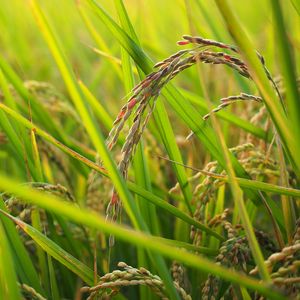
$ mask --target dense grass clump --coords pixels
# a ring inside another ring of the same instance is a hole
[[[228,4],[227,0],[204,1],[104,1],[105,9],[98,0],[64,1],[12,0],[0,6],[1,51],[0,63],[0,299],[292,299],[300,299],[300,248],[299,181],[300,177],[299,50],[300,8],[296,0]]]

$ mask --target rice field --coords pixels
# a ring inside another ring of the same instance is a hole
[[[198,0],[116,0],[112,1],[94,0],[0,0],[0,284],[0,299],[75,299],[163,300],[270,299],[300,299],[300,79],[300,0],[241,1],[229,0],[202,1]]]

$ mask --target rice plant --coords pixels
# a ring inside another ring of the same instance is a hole
[[[251,299],[300,299],[300,232],[299,197],[300,161],[299,68],[300,6],[297,0],[253,2],[178,0],[124,1],[79,0],[75,1],[1,0],[0,107],[0,299],[7,299]]]

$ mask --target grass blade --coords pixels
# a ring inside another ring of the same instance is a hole
[[[37,243],[43,250],[61,263],[81,278],[85,282],[91,285],[93,284],[93,271],[85,265],[78,260],[72,256],[58,245],[38,231],[38,230],[33,227],[14,217],[6,213],[1,209],[0,212],[11,220],[17,225]]]
[[[205,273],[210,273],[245,287],[258,291],[262,294],[270,297],[276,300],[285,298],[267,286],[254,279],[236,272],[217,265],[204,258],[165,244],[144,233],[125,228],[113,223],[107,221],[102,217],[83,209],[78,208],[69,203],[60,200],[56,197],[47,195],[31,189],[27,187],[18,185],[18,183],[0,174],[0,188],[5,188],[8,192],[12,192],[27,202],[38,205],[40,207],[76,222],[104,232],[108,234],[112,234],[123,240],[143,248],[160,253],[165,256],[180,261]],[[29,227],[20,223],[28,229]],[[41,235],[38,231],[36,235]],[[20,222],[17,218],[15,221]]]
[[[0,244],[0,262],[1,266],[0,271],[0,294],[3,299],[22,300],[19,288],[17,284],[17,276],[16,276],[10,249],[8,240],[3,226],[2,221],[0,221],[0,237],[1,235]]]
[[[2,216],[0,217],[1,221],[7,237],[9,240],[11,252],[13,255],[17,274],[21,282],[30,286],[34,288],[39,293],[43,294],[43,290],[40,284],[38,275],[30,258],[27,252],[13,223]],[[0,209],[6,210],[5,204],[0,196]]]
[[[177,161],[182,162],[181,155],[176,143],[175,136],[172,129],[169,119],[164,106],[162,102],[158,101],[156,104],[156,108],[153,114],[155,122],[165,147],[168,154],[171,159]],[[175,173],[183,193],[187,210],[192,214],[192,209],[190,203],[192,196],[190,187],[188,183],[186,173],[185,175],[185,170],[177,165],[173,165]],[[136,44],[139,45],[139,41],[137,36],[131,23],[122,0],[116,0],[115,2],[118,13],[123,27],[125,32],[129,35]],[[142,79],[141,75],[140,77],[141,81]],[[107,27],[109,25],[106,23]],[[132,73],[131,77],[134,75]],[[132,85],[130,91],[133,87]]]
[[[251,72],[252,77],[258,88],[262,96],[275,126],[286,151],[292,163],[295,165],[298,177],[300,176],[300,156],[297,149],[299,149],[298,140],[296,137],[296,132],[291,132],[292,125],[290,121],[286,116],[281,105],[278,100],[274,102],[274,99],[278,99],[276,94],[270,84],[262,65],[255,52],[251,42],[243,30],[236,17],[233,13],[227,1],[215,0],[230,32],[239,47],[247,62]]]
[[[98,118],[108,131],[112,128],[113,121],[114,121],[105,109],[101,104],[95,97],[87,87],[80,79],[78,83],[85,97],[85,98],[93,109],[93,111]]]
[[[202,116],[186,101],[176,88],[169,84],[162,93],[166,98],[173,109],[179,116],[189,127],[202,142],[211,154],[220,164],[223,168],[227,168],[220,150],[222,148],[218,143],[215,134],[211,128],[202,120]],[[151,61],[142,50],[111,18],[95,0],[87,0],[100,18],[119,42],[128,52],[145,74],[150,73],[152,69],[151,65]],[[231,159],[235,171],[238,177],[242,177],[249,178],[246,172],[235,158],[231,155]],[[258,200],[260,197],[259,193],[245,190],[245,192],[248,197],[258,205]]]
[[[67,87],[76,108],[81,118],[85,125],[85,127],[104,163],[119,195],[126,211],[128,215],[135,227],[141,230],[148,231],[148,229],[141,215],[139,214],[138,209],[131,196],[123,179],[118,171],[116,166],[108,150],[105,145],[101,132],[96,123],[93,117],[89,111],[77,83],[58,42],[50,28],[37,3],[37,1],[30,1],[32,9],[42,32],[55,60]],[[162,278],[166,280],[166,282],[170,281],[168,271],[162,268],[161,273]],[[178,299],[178,294],[173,286],[170,290],[172,299]],[[163,264],[162,258],[158,255],[152,253],[153,257],[156,257],[154,261],[158,264]]]
[[[59,142],[53,137],[12,110],[5,106],[0,103],[0,109],[2,109],[12,117],[18,122],[27,128],[32,129],[34,128],[36,133],[75,159],[81,162],[105,176],[108,176],[107,171],[101,167],[97,164],[82,156],[66,146]],[[211,230],[207,227],[200,223],[195,221],[194,219],[183,212],[179,210],[174,206],[169,204],[165,201],[139,186],[133,183],[129,182],[127,184],[129,189],[133,192],[140,195],[145,199],[158,206],[168,211],[173,214],[173,215],[202,230],[214,235],[214,231]],[[297,191],[295,190],[277,187],[275,186],[274,190],[278,192],[288,193],[294,195],[298,195]],[[251,181],[244,183],[251,187]],[[215,235],[217,237],[222,241],[222,237]]]

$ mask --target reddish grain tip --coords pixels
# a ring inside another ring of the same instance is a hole
[[[110,142],[107,146],[108,149],[111,150],[113,145],[112,146],[112,142]]]
[[[230,49],[230,46],[225,44],[220,43],[217,45],[221,48],[226,49]]]
[[[130,100],[128,104],[128,109],[132,109],[135,105],[137,102],[135,98],[134,98]]]
[[[125,110],[121,110],[118,115],[116,121],[116,122],[121,120],[123,117],[125,113]]]
[[[147,87],[151,84],[152,80],[148,79],[147,79],[144,81],[143,82],[141,85],[143,89]]]
[[[190,41],[185,40],[183,41],[179,41],[178,40],[177,45],[186,45],[190,43]]]
[[[116,205],[114,204],[118,203],[119,199],[117,193],[113,192],[113,194],[111,200],[111,205]]]

